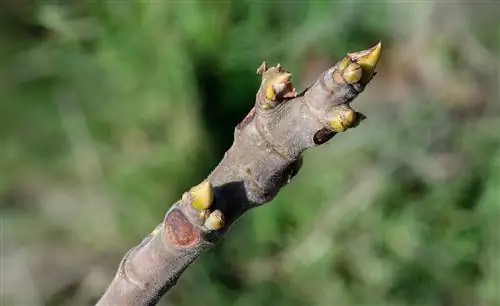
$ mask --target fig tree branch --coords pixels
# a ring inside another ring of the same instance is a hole
[[[271,201],[277,194],[299,171],[302,164],[302,154],[305,150],[325,143],[335,135],[357,125],[366,117],[350,108],[350,104],[364,89],[374,76],[381,51],[381,43],[367,50],[350,53],[321,75],[310,87],[298,94],[291,83],[291,74],[280,65],[270,67],[264,62],[256,72],[263,78],[256,95],[255,106],[234,130],[234,142],[218,165],[203,182],[184,193],[181,198],[168,209],[162,222],[139,244],[128,251],[121,260],[115,277],[97,304],[99,306],[132,306],[155,305],[161,297],[175,285],[185,269],[204,252],[215,246],[237,219],[248,210]]]

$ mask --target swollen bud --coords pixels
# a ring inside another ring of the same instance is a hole
[[[349,128],[354,126],[356,122],[357,118],[357,113],[347,105],[343,104],[338,106],[334,108],[334,112],[331,115],[331,119],[328,120],[328,124],[331,130],[338,133],[344,131]]]
[[[192,206],[198,210],[202,211],[208,209],[211,205],[213,201],[213,188],[211,184],[207,179],[198,185],[192,188],[189,192],[192,202],[191,201]]]
[[[220,229],[224,226],[224,222],[225,222],[223,213],[219,210],[216,210],[209,214],[204,223],[204,225],[207,229],[212,230],[216,230]]]
[[[381,46],[382,48],[381,41],[373,47],[369,49],[353,53],[348,53],[348,57],[354,62],[360,65],[362,72],[363,70],[361,84],[366,85],[374,74],[375,70],[381,55]]]
[[[336,84],[341,84],[345,83],[350,84],[359,84],[363,86],[367,85],[375,73],[375,69],[379,60],[381,53],[381,42],[369,49],[352,53],[348,53],[346,57],[345,57],[337,63],[336,68],[332,72],[332,77]]]
[[[285,70],[284,67],[279,64],[269,68],[264,61],[261,66],[257,70],[257,74],[261,75],[262,77],[261,85],[259,91],[264,94],[259,97],[259,102],[258,104],[261,109],[267,110],[275,107],[280,103],[290,98],[294,98],[297,94],[291,80],[292,74]]]
[[[352,62],[341,72],[343,78],[345,82],[349,84],[353,84],[359,82],[363,74],[361,66],[358,63]]]

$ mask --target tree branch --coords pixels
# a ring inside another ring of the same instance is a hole
[[[168,210],[162,223],[138,245],[128,251],[121,261],[114,279],[96,306],[126,306],[155,305],[162,296],[175,285],[183,271],[205,251],[215,246],[236,220],[249,209],[259,206],[272,200],[300,169],[302,162],[301,154],[307,149],[323,144],[335,135],[357,125],[365,116],[351,109],[350,102],[360,94],[375,74],[375,68],[380,56],[381,48],[380,43],[370,49],[349,54],[320,76],[317,81],[301,93],[297,95],[291,83],[291,74],[279,65],[269,68],[264,62],[256,72],[262,76],[262,82],[256,96],[255,106],[241,123],[235,128],[233,144],[225,154],[222,160],[205,181],[190,189]]]

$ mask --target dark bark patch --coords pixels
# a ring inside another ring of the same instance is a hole
[[[316,145],[320,145],[326,142],[332,138],[336,133],[327,128],[324,128],[315,133],[314,137],[313,135],[313,140]]]
[[[200,242],[201,235],[200,231],[191,224],[180,210],[174,208],[167,216],[165,220],[165,233],[167,238],[173,247],[180,248],[187,248],[191,247],[196,244]]]

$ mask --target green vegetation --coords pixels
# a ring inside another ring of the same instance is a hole
[[[306,153],[302,172],[269,204],[248,213],[232,229],[221,244],[194,264],[160,305],[324,305],[369,306],[500,305],[500,120],[498,86],[500,11],[496,2],[469,4],[464,2],[314,1],[62,1],[8,1],[0,5],[0,133],[1,297],[6,305],[91,305],[107,287],[123,254],[158,224],[169,205],[209,173],[232,142],[233,128],[251,109],[259,82],[255,71],[264,59],[271,64],[280,62],[294,73],[294,82],[301,90],[348,51],[366,49],[381,39],[384,47],[378,75],[353,106],[369,117],[357,128],[336,137],[326,145]]]

